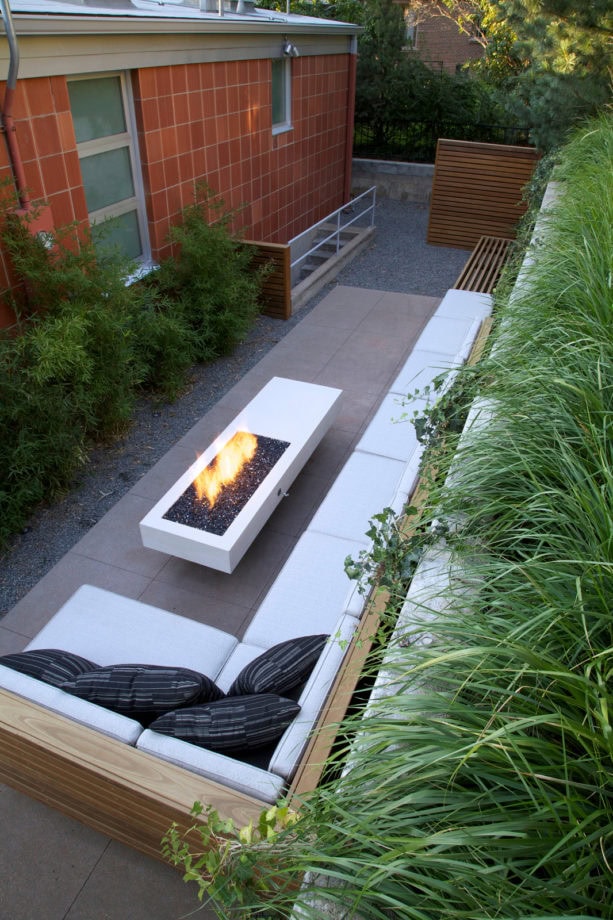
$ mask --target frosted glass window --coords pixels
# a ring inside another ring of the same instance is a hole
[[[72,114],[77,143],[126,132],[126,128],[120,76],[99,79],[88,79],[69,82],[68,87]]]
[[[81,167],[87,205],[89,212],[95,211],[117,202],[134,196],[134,185],[130,161],[129,149],[125,147],[116,149],[81,158]]]
[[[92,238],[97,248],[102,252],[106,250],[118,250],[121,254],[129,259],[137,260],[142,252],[142,246],[137,211],[133,210],[123,215],[111,218],[98,224],[94,224],[92,228]]]
[[[98,251],[111,247],[130,259],[148,263],[150,255],[144,199],[137,145],[135,139],[134,116],[129,82],[122,73],[111,75],[70,80],[68,86],[81,170],[82,181],[93,238]]]

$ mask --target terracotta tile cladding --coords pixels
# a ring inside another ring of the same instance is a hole
[[[55,108],[53,95],[49,78],[38,78],[22,81],[22,86],[26,89],[27,104],[30,116],[37,116],[46,115],[54,111]]]

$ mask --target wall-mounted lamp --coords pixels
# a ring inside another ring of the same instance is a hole
[[[282,48],[282,52],[283,56],[288,57],[299,57],[299,52],[296,46],[293,42],[289,41],[284,41]]]

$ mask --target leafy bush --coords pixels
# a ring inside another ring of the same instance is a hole
[[[200,202],[185,210],[184,223],[172,232],[180,253],[146,282],[126,284],[132,266],[117,256],[97,252],[89,235],[72,225],[56,232],[49,249],[6,209],[2,239],[23,286],[13,295],[17,326],[0,334],[0,545],[22,527],[34,505],[51,499],[67,487],[77,467],[85,460],[88,443],[114,437],[129,424],[137,395],[145,388],[171,399],[183,388],[190,365],[230,351],[248,330],[258,311],[259,277],[248,272],[249,252],[230,236],[231,214],[221,214],[214,227],[208,227],[207,212]]]
[[[249,270],[252,254],[231,232],[231,227],[237,218],[236,212],[225,210],[225,206],[207,186],[199,186],[193,204],[184,209],[181,223],[171,229],[170,237],[177,250],[177,254],[163,263],[154,280],[156,287],[174,301],[193,333],[195,356],[198,361],[207,361],[230,352],[244,337],[252,325],[260,309],[258,301],[262,276]]]

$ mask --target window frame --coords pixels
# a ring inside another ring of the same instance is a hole
[[[113,217],[120,217],[135,210],[141,244],[141,255],[133,260],[137,266],[136,277],[153,267],[144,187],[138,142],[135,110],[128,71],[111,71],[102,73],[82,74],[68,79],[68,84],[88,80],[119,78],[125,128],[124,132],[75,143],[80,161],[91,155],[127,148],[134,190],[134,195],[88,213],[89,222],[91,227]],[[84,190],[83,176],[81,177]]]
[[[288,57],[274,58],[271,61],[271,97],[272,123],[272,131],[273,135],[277,135],[292,130],[293,126],[291,121],[292,113],[291,100],[292,102],[292,78],[291,59]],[[272,101],[274,97],[275,67],[275,63],[282,65],[283,84],[281,88],[283,101],[283,120],[276,122],[274,120],[274,105]]]

